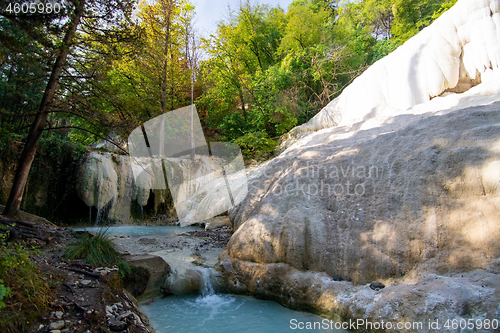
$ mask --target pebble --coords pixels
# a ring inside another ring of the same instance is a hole
[[[368,286],[373,290],[378,291],[381,289],[385,288],[385,285],[384,284],[379,282],[374,282],[376,283],[372,283]]]
[[[116,331],[121,331],[126,329],[127,327],[127,323],[122,321],[115,318],[110,318],[108,322],[108,326],[111,330]]]
[[[105,267],[101,267],[97,268],[92,272],[95,274],[99,274],[102,276],[104,276],[108,274],[119,270],[117,266],[115,266],[111,268]]]
[[[52,322],[49,326],[49,330],[59,330],[65,327],[65,321],[63,320],[58,320],[60,321]]]
[[[82,280],[81,282],[80,280],[80,285],[84,287],[90,286],[89,285],[93,282],[90,280]]]
[[[130,316],[134,315],[133,314],[131,311],[127,311],[125,312],[119,316],[118,315],[118,320],[123,320],[129,317]]]

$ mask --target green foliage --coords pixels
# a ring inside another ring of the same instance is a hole
[[[220,24],[216,35],[204,41],[204,48],[212,57],[203,63],[202,71],[205,88],[203,95],[197,100],[197,107],[208,115],[204,121],[206,125],[220,131],[223,139],[236,142],[244,148],[244,154],[250,157],[259,152],[269,151],[270,138],[282,135],[294,127],[307,121],[317,112],[339,94],[343,86],[352,80],[358,71],[352,69],[355,60],[350,49],[340,45],[334,34],[332,21],[332,9],[326,2],[305,0],[293,2],[286,14],[279,8],[273,8],[263,5],[252,5],[249,1],[243,2],[228,22]]]
[[[238,145],[242,149],[242,153],[246,156],[250,158],[254,158],[264,153],[268,154],[273,152],[277,144],[277,142],[267,137],[265,132],[249,132],[235,140],[234,143]]]
[[[402,43],[418,33],[424,28],[428,26],[445,11],[450,8],[457,1],[453,0],[393,0],[393,6],[394,20],[391,27],[391,31],[394,38],[399,40]]]
[[[95,236],[86,232],[79,235],[76,242],[67,246],[65,257],[71,260],[76,259],[84,259],[88,264],[96,266],[115,263],[120,257],[119,253],[116,251],[112,242],[106,235],[106,230],[100,230]]]
[[[359,66],[366,64],[371,64],[388,54],[431,23],[454,4],[457,0],[362,0],[364,1],[344,3],[338,10],[338,17],[335,23],[335,34],[342,44],[352,51],[354,61],[353,66]]]
[[[28,194],[25,198],[23,204],[24,209],[35,213],[56,221],[67,218],[75,212],[72,202],[76,201],[76,186],[78,178],[78,172],[87,151],[83,145],[72,142],[54,133],[53,135],[40,140],[38,152],[30,170],[28,190]]]
[[[0,309],[2,309],[6,305],[4,301],[3,300],[5,297],[9,297],[10,295],[10,291],[11,291],[10,287],[5,287],[4,282],[1,278],[0,281]]]
[[[448,0],[441,4],[441,7],[433,13],[432,18],[434,20],[435,20],[440,17],[443,13],[450,9],[453,5],[455,5],[458,0]]]
[[[43,45],[33,39],[33,33],[37,34],[41,32],[42,37],[48,27],[41,22],[31,22],[30,28],[26,29],[15,23],[17,21],[0,16],[0,50],[0,94],[1,98],[0,109],[0,128],[11,131],[19,132],[22,127],[27,125],[27,119],[23,116],[37,111],[40,102],[43,94],[49,70],[47,64],[51,57],[44,49]]]
[[[0,235],[0,276],[3,278],[0,281],[0,330],[3,332],[13,332],[24,331],[25,325],[44,312],[52,298],[52,294],[46,279],[35,265],[31,257],[39,253],[36,249],[31,249],[20,243],[9,243],[5,242],[6,234]]]
[[[385,39],[378,41],[373,48],[373,51],[372,62],[375,62],[381,59],[393,51],[398,47],[400,46],[400,42],[398,40],[392,39],[388,40]]]
[[[305,0],[304,2],[296,2],[291,5],[286,15],[286,25],[283,38],[280,44],[279,52],[283,53],[294,52],[318,45],[325,42],[328,34],[330,33],[329,28],[326,24],[329,14],[325,8],[314,6]]]
[[[119,269],[118,273],[122,279],[123,280],[131,276],[132,270],[131,266],[125,261],[122,260],[118,262],[117,265]]]

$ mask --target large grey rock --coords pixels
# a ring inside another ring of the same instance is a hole
[[[127,324],[125,321],[119,320],[115,318],[110,318],[108,321],[108,327],[113,331],[122,331],[126,329],[128,325]]]
[[[170,275],[171,271],[169,264],[164,261],[161,257],[155,255],[147,254],[142,255],[128,255],[123,258],[132,266],[138,267],[142,267],[148,270],[150,274],[145,291],[137,297],[140,300],[150,299],[162,295],[162,289],[167,278]]]
[[[500,255],[500,175],[498,167],[500,159],[500,103],[461,110],[420,115],[404,115],[388,119],[387,123],[364,129],[350,127],[322,130],[303,138],[279,156],[256,171],[249,181],[249,196],[230,213],[235,230],[219,267],[226,279],[226,288],[239,293],[248,293],[276,300],[286,305],[304,310],[313,310],[337,319],[412,320],[487,318],[497,320],[500,297],[498,286],[500,267],[493,264]],[[381,282],[387,287],[377,292],[368,287],[371,282]],[[334,282],[339,277],[353,282]]]

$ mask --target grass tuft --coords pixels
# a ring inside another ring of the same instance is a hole
[[[86,263],[95,266],[100,266],[115,263],[120,258],[120,254],[116,251],[112,242],[106,235],[106,231],[99,230],[96,236],[89,233],[84,233],[78,236],[79,238],[76,242],[67,246],[65,257],[71,260],[76,259],[85,259]]]

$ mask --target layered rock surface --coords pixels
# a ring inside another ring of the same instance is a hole
[[[500,226],[499,219],[500,197],[500,103],[489,106],[427,117],[403,115],[401,121],[414,121],[400,129],[395,130],[398,116],[390,124],[363,131],[342,133],[342,128],[313,134],[312,141],[321,143],[288,150],[262,168],[260,175],[249,181],[250,194],[238,208],[231,213],[236,231],[228,245],[230,257],[246,261],[261,263],[286,263],[298,269],[325,272],[332,276],[350,277],[355,283],[366,283],[381,279],[404,276],[421,265],[440,272],[447,272],[482,267],[492,258],[500,257]]]
[[[278,300],[286,304],[348,318],[415,320],[434,318],[500,318],[500,292],[497,287],[500,251],[500,94],[498,75],[500,53],[500,1],[459,1],[456,6],[393,53],[371,67],[309,123],[292,130],[283,146],[284,152],[249,175],[249,195],[229,214],[236,230],[219,265],[227,279],[229,288],[236,292],[248,292]],[[360,286],[377,281],[389,286],[378,293]],[[352,282],[334,282],[341,278]]]
[[[233,200],[240,202],[246,194],[246,177],[242,159],[236,159],[224,169],[229,173],[225,181],[220,160],[206,155],[196,155],[194,159],[186,158],[138,158],[109,153],[92,152],[86,158],[80,169],[77,186],[78,195],[87,206],[98,208],[98,215],[118,223],[129,223],[133,221],[132,212],[133,206],[144,207],[154,200],[154,207],[155,213],[159,205],[163,205],[168,209],[168,213],[174,216],[178,216],[182,226],[193,224],[224,213],[232,206],[228,196],[228,186],[234,190]],[[170,179],[167,184],[165,177]]]

